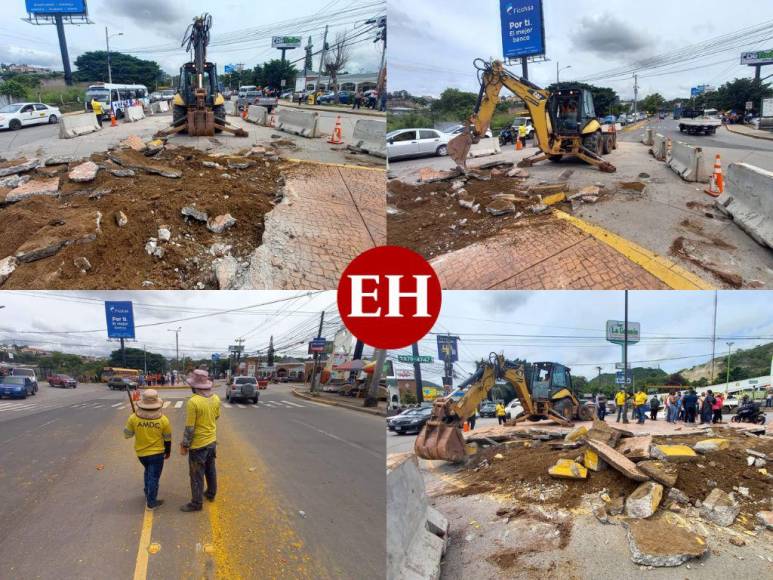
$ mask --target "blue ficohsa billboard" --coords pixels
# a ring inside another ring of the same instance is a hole
[[[48,14],[86,14],[86,0],[26,0],[26,9],[28,13],[45,15]]]
[[[105,309],[108,338],[122,338],[135,339],[135,333],[132,302],[128,301],[105,301]]]
[[[514,58],[545,54],[545,42],[542,0],[500,0],[500,8],[503,52],[504,58]]]

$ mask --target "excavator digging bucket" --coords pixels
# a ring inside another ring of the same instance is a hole
[[[204,109],[194,109],[187,112],[187,131],[189,136],[215,136],[215,120],[213,111]]]
[[[462,432],[458,425],[445,423],[441,420],[430,419],[421,430],[415,441],[414,451],[417,456],[429,460],[444,460],[456,463],[463,462],[466,457],[465,443]]]
[[[472,136],[468,131],[464,131],[451,139],[447,144],[448,155],[453,159],[457,166],[466,169],[466,164],[469,152],[473,142]]]

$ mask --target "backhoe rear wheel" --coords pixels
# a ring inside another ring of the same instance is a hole
[[[213,111],[216,125],[218,124],[222,125],[226,125],[226,114],[224,105],[213,106]],[[215,133],[219,133],[223,130],[215,128]]]
[[[173,107],[173,125],[177,127],[179,123],[184,123],[188,121],[186,121],[187,113],[187,109],[185,106],[175,105]]]
[[[594,133],[583,138],[583,147],[597,155],[601,155],[602,149],[602,140],[603,138],[601,132],[598,131]]]
[[[559,162],[562,160],[563,156],[562,154],[559,154],[555,155],[548,155],[548,159],[553,162]]]
[[[595,409],[588,405],[580,405],[578,412],[578,416],[579,420],[584,421],[590,421],[596,418],[596,414]]]
[[[571,399],[567,398],[564,398],[555,403],[553,406],[554,411],[563,417],[568,421],[572,421],[574,413],[573,405]]]

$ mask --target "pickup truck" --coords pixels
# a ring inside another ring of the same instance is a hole
[[[701,134],[712,135],[716,133],[717,128],[721,126],[721,122],[716,109],[707,109],[703,111],[688,110],[683,111],[682,117],[679,121],[679,128],[680,132],[695,135]]]
[[[269,113],[278,105],[278,97],[267,97],[263,96],[257,91],[248,91],[240,94],[237,101],[238,110],[244,110],[250,105],[256,105],[266,107]]]

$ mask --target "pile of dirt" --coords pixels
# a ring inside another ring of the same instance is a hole
[[[544,221],[548,216],[532,214],[528,209],[539,201],[529,196],[519,181],[505,175],[487,175],[485,180],[467,179],[463,186],[464,192],[480,206],[477,212],[460,204],[457,190],[453,189],[454,180],[450,180],[414,185],[391,179],[387,184],[387,239],[388,244],[405,246],[428,259],[494,236],[510,227],[532,221]],[[514,212],[496,216],[486,211],[486,206],[503,193],[513,204]]]
[[[483,450],[459,473],[462,486],[451,493],[466,496],[484,493],[502,494],[525,501],[536,501],[557,507],[570,508],[578,506],[586,495],[598,494],[605,489],[611,498],[629,495],[639,484],[611,467],[599,472],[589,472],[586,480],[557,480],[548,475],[548,470],[560,459],[578,459],[583,455],[584,447],[568,450],[554,450],[546,442],[536,441],[520,442],[495,446]],[[770,479],[756,467],[748,465],[746,448],[773,456],[773,441],[766,439],[754,439],[728,428],[717,428],[714,435],[667,436],[653,437],[653,444],[679,444],[690,445],[713,436],[725,438],[731,443],[728,449],[701,456],[695,461],[676,464],[678,469],[676,487],[687,495],[692,502],[703,501],[714,487],[729,493],[739,487],[748,489],[748,494],[734,494],[743,512],[751,514],[768,508],[771,485]],[[502,459],[494,459],[496,454],[501,454]]]
[[[168,144],[152,157],[131,149],[94,154],[90,158],[101,167],[94,180],[83,184],[68,179],[68,172],[85,160],[38,168],[27,174],[34,180],[54,176],[60,179],[59,196],[34,196],[0,207],[0,258],[17,255],[20,250],[40,247],[42,257],[20,262],[3,287],[10,288],[208,288],[218,287],[211,266],[217,254],[229,254],[243,263],[260,243],[264,227],[264,217],[282,197],[283,163],[271,145],[236,155],[220,155]],[[205,213],[210,218],[230,214],[237,222],[221,233],[213,233],[205,222],[185,217],[181,212],[187,205]],[[171,240],[157,242],[163,253],[161,257],[148,254],[145,247],[151,238],[158,238],[161,226],[171,231]],[[128,219],[124,226],[117,225],[119,211]]]

